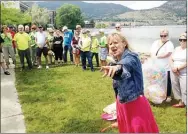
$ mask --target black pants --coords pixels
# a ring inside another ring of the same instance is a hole
[[[167,74],[167,97],[170,97],[171,95],[172,88],[170,75],[170,71],[168,71]]]
[[[30,49],[29,48],[25,50],[18,50],[19,58],[20,58],[21,68],[25,68],[24,61],[24,56],[26,58],[27,62],[29,68],[32,68],[32,65],[30,53]]]
[[[53,50],[55,54],[55,60],[58,60],[58,57],[61,61],[62,60],[62,56],[63,48],[61,47],[57,47],[53,49]]]
[[[72,50],[72,46],[71,45],[68,45],[64,46],[64,47],[63,51],[64,49],[63,54],[64,62],[67,62],[67,53],[69,50],[70,58],[71,62],[73,62],[73,57]]]
[[[97,66],[98,68],[99,66],[99,60],[98,53],[92,53],[92,60],[93,60],[94,55],[96,60]]]

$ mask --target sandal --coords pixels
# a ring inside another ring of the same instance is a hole
[[[171,107],[178,108],[184,108],[186,106],[183,104],[176,104]]]

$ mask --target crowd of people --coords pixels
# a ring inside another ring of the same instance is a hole
[[[62,30],[49,28],[45,32],[42,26],[32,25],[30,30],[29,26],[18,25],[18,33],[14,33],[11,28],[4,26],[2,27],[3,31],[0,39],[2,48],[1,55],[1,65],[6,75],[10,74],[7,70],[9,64],[9,56],[12,58],[13,64],[17,65],[15,55],[17,50],[20,59],[21,67],[21,71],[25,70],[24,58],[26,58],[29,70],[35,66],[39,69],[42,69],[41,59],[42,53],[45,59],[46,69],[49,69],[51,64],[58,64],[62,65],[67,63],[67,54],[70,53],[70,62],[76,66],[80,66],[80,57],[83,71],[88,67],[90,67],[91,71],[94,72],[93,57],[95,57],[97,67],[101,66],[101,70],[104,71],[104,77],[109,75],[113,80],[113,87],[115,92],[116,100],[117,119],[118,123],[119,132],[159,132],[157,125],[148,102],[144,95],[144,83],[142,71],[142,63],[141,63],[138,55],[129,48],[130,46],[126,38],[122,33],[120,23],[115,26],[116,29],[113,33],[106,36],[103,28],[96,32],[91,32],[86,29],[82,29],[81,25],[76,25],[74,32],[69,30],[67,26],[63,26]],[[161,38],[152,44],[150,58],[157,60],[165,70],[167,75],[167,82],[165,86],[167,90],[166,99],[167,102],[171,101],[172,92],[175,99],[179,100],[178,104],[173,105],[173,107],[182,108],[186,106],[186,95],[187,97],[186,82],[187,73],[186,70],[187,64],[186,59],[187,37],[186,33],[181,34],[179,38],[180,45],[174,49],[174,45],[169,39],[169,31],[166,29],[161,29],[159,37]],[[108,63],[107,61],[108,56],[112,57],[115,61]],[[86,62],[86,58],[88,62],[88,66]],[[143,63],[147,61],[147,59]]]

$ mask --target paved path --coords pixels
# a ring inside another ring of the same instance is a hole
[[[10,70],[11,75],[4,75],[4,73],[1,68],[1,133],[24,133],[26,132],[25,128],[24,117],[21,110],[21,105],[19,104],[18,95],[15,86],[15,73],[13,68],[12,70],[10,66],[9,72]]]

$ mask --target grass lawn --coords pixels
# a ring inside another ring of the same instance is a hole
[[[111,122],[102,120],[100,116],[104,107],[111,103],[115,101],[114,93],[112,87],[112,80],[109,78],[102,78],[102,73],[98,70],[92,73],[90,70],[82,71],[81,67],[76,67],[73,65],[64,65],[61,67],[55,67],[48,70],[44,68],[39,70],[35,69],[28,71],[28,70],[21,72],[16,68],[16,86],[19,96],[20,101],[25,118],[26,130],[28,132],[40,132],[63,133],[78,132],[96,133],[100,132],[100,128],[101,129],[108,126]],[[177,133],[181,132],[186,133],[186,122],[185,109],[176,109],[171,107],[172,103],[170,104],[163,104],[159,106],[152,106],[153,111],[160,130],[160,132],[167,133],[177,132]],[[111,129],[105,132],[118,132],[118,129]]]

